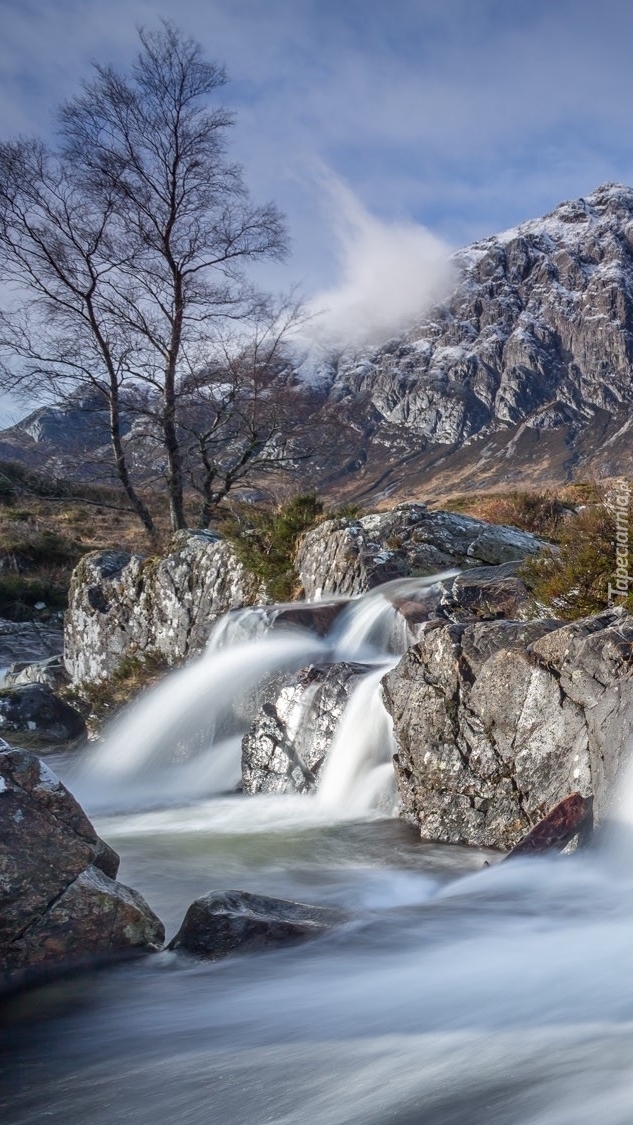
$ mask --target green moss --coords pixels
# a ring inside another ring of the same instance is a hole
[[[294,558],[300,537],[324,518],[324,504],[314,493],[296,497],[288,503],[274,510],[266,509],[255,509],[245,506],[236,511],[221,527],[222,532],[231,543],[239,559],[248,570],[262,580],[275,600],[289,600],[296,592],[298,579],[294,566]]]

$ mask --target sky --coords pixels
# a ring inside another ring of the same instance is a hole
[[[107,0],[0,0],[0,135],[5,138],[21,133],[53,134],[55,105],[76,92],[95,59],[126,68],[137,50],[137,26],[155,27],[162,16],[201,42],[209,57],[226,64],[230,80],[222,98],[237,114],[231,149],[244,166],[248,184],[256,200],[274,199],[287,214],[293,252],[288,264],[269,268],[268,280],[279,289],[295,284],[318,302],[325,296],[338,308],[357,299],[351,290],[365,263],[379,264],[378,248],[396,240],[406,258],[409,231],[415,251],[435,270],[439,247],[454,248],[550,210],[563,199],[583,196],[607,179],[633,183],[633,70],[629,59],[633,36],[633,4],[621,0]],[[397,254],[390,252],[382,290],[390,290],[398,273]],[[411,261],[403,261],[402,278],[410,286]],[[420,285],[428,288],[428,271],[420,269]]]

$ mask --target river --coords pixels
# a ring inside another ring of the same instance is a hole
[[[229,887],[344,908],[350,921],[311,943],[205,963],[166,953],[53,983],[17,997],[6,1006],[3,1033],[2,1121],[9,1125],[45,1122],[84,1125],[209,1125],[494,1125],[629,1125],[633,1117],[633,869],[626,832],[597,851],[500,863],[498,853],[420,842],[414,830],[388,814],[386,764],[350,748],[356,765],[327,801],[317,796],[245,796],[225,791],[235,769],[234,734],[227,738],[216,690],[213,717],[222,763],[214,770],[210,750],[173,764],[155,730],[134,745],[133,763],[117,750],[139,724],[137,709],[87,763],[58,762],[103,836],[122,854],[121,879],[138,889],[174,934],[191,899],[210,890]],[[167,727],[164,699],[192,716],[222,669],[235,679],[230,653],[248,641],[234,639],[211,655],[204,669],[177,673],[146,706],[142,729],[162,709],[161,732]],[[272,665],[299,666],[295,635],[276,639]],[[267,664],[254,641],[240,653],[241,691],[252,678],[243,663]],[[383,636],[372,648],[377,671],[398,657],[386,649]],[[354,642],[367,660],[372,654],[366,634]],[[349,799],[358,786],[365,795],[363,808]],[[310,640],[306,647],[322,654],[329,643]],[[345,648],[339,626],[335,656]],[[366,742],[375,718],[358,735]]]

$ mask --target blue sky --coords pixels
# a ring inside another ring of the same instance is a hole
[[[136,50],[136,25],[153,26],[165,16],[201,42],[210,57],[226,63],[231,81],[223,98],[238,114],[232,149],[244,165],[254,197],[276,199],[288,216],[294,251],[290,264],[272,271],[279,288],[298,281],[307,294],[336,286],[349,246],[341,248],[337,193],[330,186],[340,180],[364,214],[386,226],[417,223],[454,247],[549,210],[562,199],[584,195],[606,179],[633,183],[633,68],[629,62],[633,30],[633,6],[624,0],[233,0],[23,0],[0,0],[0,131],[5,138],[19,132],[51,133],[53,106],[76,91],[93,58],[126,66]]]

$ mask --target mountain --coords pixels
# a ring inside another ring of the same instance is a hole
[[[405,333],[377,347],[332,352],[313,345],[291,376],[295,382],[306,382],[335,408],[346,427],[338,447],[325,449],[313,482],[329,492],[369,499],[425,499],[474,488],[526,487],[560,483],[573,479],[632,474],[631,431],[633,412],[633,188],[607,183],[583,199],[564,202],[547,215],[471,245],[454,256],[457,281],[453,293]],[[94,449],[106,420],[92,404],[75,403],[73,409],[45,407],[17,426],[0,433],[0,457],[13,456],[50,465],[76,463],[81,448]]]
[[[360,402],[369,418],[360,477],[370,493],[380,487],[396,492],[423,487],[428,492],[505,483],[532,484],[632,472],[630,437],[633,402],[633,188],[606,183],[584,199],[562,203],[552,213],[471,245],[454,256],[459,279],[452,296],[402,336],[372,350],[308,354],[297,375],[319,385],[323,393],[353,417]]]

